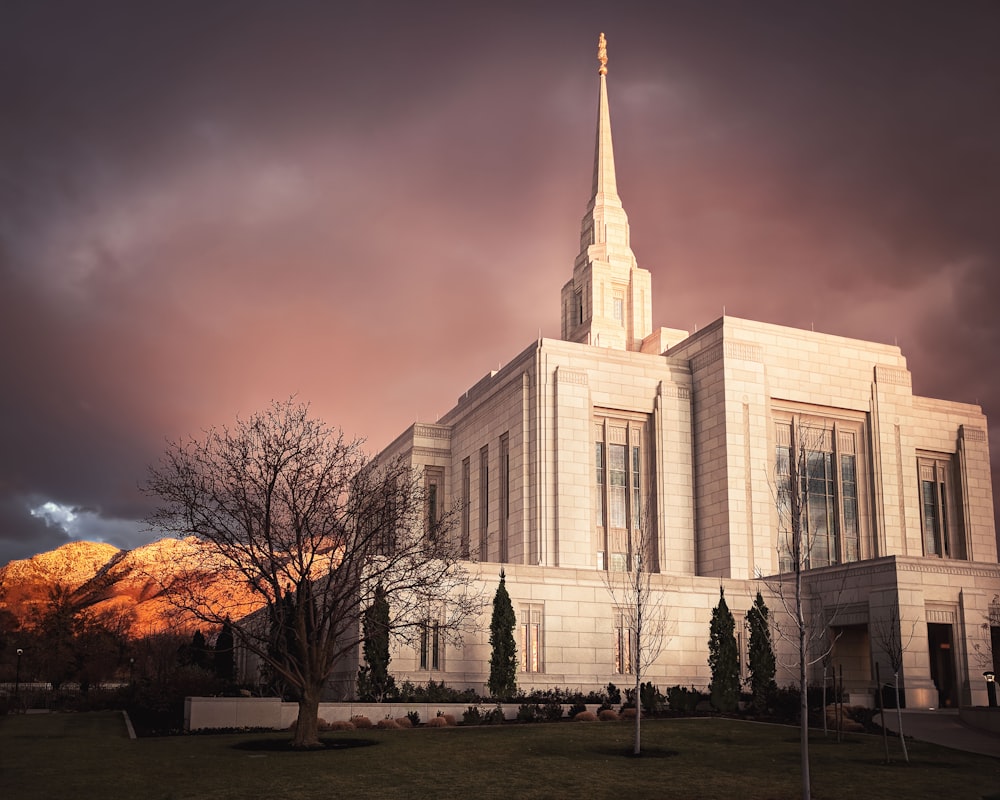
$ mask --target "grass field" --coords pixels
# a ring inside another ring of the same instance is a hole
[[[643,724],[644,757],[630,758],[631,729],[627,723],[562,723],[489,727],[326,733],[323,740],[344,746],[306,754],[268,748],[288,734],[225,734],[130,740],[120,712],[0,717],[0,796],[8,800],[44,798],[160,800],[185,798],[297,800],[316,798],[425,798],[438,796],[488,798],[726,798],[775,800],[799,797],[798,730],[793,728],[709,718],[648,720]],[[811,743],[814,799],[978,798],[1000,791],[1000,760],[915,742],[909,745],[912,764],[884,764],[881,738],[851,734],[840,744],[817,733]],[[890,754],[898,758],[898,742],[890,741]]]

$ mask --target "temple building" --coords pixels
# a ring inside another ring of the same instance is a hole
[[[1000,569],[994,523],[986,418],[978,406],[914,396],[906,359],[897,347],[725,316],[695,333],[653,326],[651,273],[640,266],[630,244],[629,220],[617,191],[603,34],[599,54],[599,100],[592,190],[580,230],[580,248],[559,297],[560,339],[539,339],[470,387],[436,424],[414,423],[382,455],[406,457],[422,473],[436,505],[462,505],[458,536],[470,575],[491,599],[502,568],[518,619],[519,687],[599,689],[608,683],[631,684],[627,618],[608,591],[609,575],[628,569],[641,552],[667,623],[667,642],[643,678],[660,686],[707,686],[709,622],[721,588],[735,617],[745,671],[747,640],[741,620],[760,589],[779,627],[792,557],[786,500],[793,473],[806,491],[804,578],[807,612],[827,637],[853,703],[872,703],[877,662],[884,680],[892,671],[878,635],[888,623],[905,648],[901,678],[908,707],[944,707],[987,702],[983,671],[993,666],[989,646],[1000,638],[1000,597]],[[466,636],[463,647],[446,646],[430,616],[422,642],[395,650],[391,668],[398,681],[436,681],[482,691],[489,675],[488,610],[481,631]],[[792,644],[777,636],[779,685],[794,683]]]

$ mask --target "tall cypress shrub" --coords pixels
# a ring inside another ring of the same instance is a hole
[[[389,663],[391,659],[389,651],[390,607],[383,588],[380,584],[376,589],[372,603],[365,611],[363,619],[363,653],[366,664],[359,669],[358,682],[358,695],[361,700],[371,702],[381,702],[385,699],[394,696],[396,688],[394,679],[389,673]]]
[[[513,697],[516,692],[517,653],[514,633],[516,624],[516,618],[510,598],[505,586],[505,574],[501,569],[499,585],[494,598],[490,630],[491,655],[488,688],[492,698],[502,700]]]
[[[719,711],[728,712],[736,710],[739,698],[739,672],[738,649],[735,634],[735,621],[724,598],[724,590],[720,585],[720,599],[718,605],[713,609],[710,628],[709,651],[708,661],[712,674],[710,689],[712,705]]]
[[[235,662],[234,639],[231,626],[228,619],[223,625],[217,638],[213,656],[213,669],[216,677],[230,684],[235,678]]]
[[[772,643],[769,621],[769,611],[759,590],[753,605],[746,614],[747,625],[749,629],[748,660],[750,688],[753,696],[753,704],[756,711],[760,712],[766,710],[769,695],[777,688],[774,678],[776,673],[776,661]]]

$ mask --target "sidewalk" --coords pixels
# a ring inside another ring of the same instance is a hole
[[[974,753],[1000,758],[1000,737],[963,724],[959,719],[957,709],[927,710],[904,710],[902,712],[904,735],[917,740]],[[898,732],[898,723],[897,712],[893,708],[884,713],[886,730]],[[873,721],[880,721],[877,714]]]

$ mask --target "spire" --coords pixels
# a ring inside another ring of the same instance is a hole
[[[639,350],[651,330],[651,297],[649,272],[638,267],[630,245],[629,222],[617,190],[607,86],[607,40],[601,32],[598,43],[599,102],[592,193],[581,225],[580,250],[575,261],[573,277],[562,289],[562,339],[623,350]]]
[[[600,203],[610,203],[620,208],[621,202],[617,193],[609,107],[607,91],[607,53],[605,36],[603,32],[599,36],[598,52],[600,83],[598,117],[593,183],[592,190],[591,208]]]

